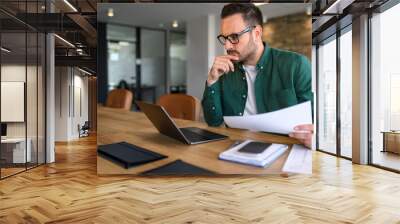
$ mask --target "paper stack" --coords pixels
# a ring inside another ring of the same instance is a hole
[[[295,144],[292,148],[290,153],[286,161],[282,170],[284,172],[291,173],[312,174],[312,151],[304,147],[305,146]]]
[[[283,144],[272,144],[265,150],[261,153],[255,154],[251,153],[239,152],[238,150],[247,144],[254,140],[247,140],[221,153],[219,156],[220,159],[225,160],[246,164],[262,167],[268,166],[281,156],[288,148],[288,146]]]

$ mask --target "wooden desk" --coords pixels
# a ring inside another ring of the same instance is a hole
[[[156,129],[143,113],[137,112],[123,111],[119,109],[108,108],[99,106],[98,109],[98,126],[97,139],[98,145],[109,144],[124,141],[168,156],[168,158],[129,169],[125,169],[97,155],[97,175],[133,174],[138,174],[144,171],[149,170],[179,159],[194,165],[205,168],[220,174],[282,174],[281,170],[290,150],[289,150],[274,163],[270,167],[262,168],[225,161],[218,159],[218,155],[226,149],[237,140],[241,140],[250,139],[269,142],[288,144],[298,143],[297,141],[288,137],[274,135],[263,133],[257,133],[244,130],[226,128],[224,127],[208,127],[205,123],[174,119],[179,127],[188,127],[190,126],[202,128],[229,136],[229,139],[196,145],[187,145],[163,135],[159,133]]]
[[[31,149],[32,143],[31,138],[4,138],[6,139],[1,139],[2,151],[3,154],[1,159],[5,159],[5,163],[14,164],[24,164],[27,162],[31,162],[31,154],[32,156]],[[27,143],[27,147],[25,149],[25,147],[26,142]]]

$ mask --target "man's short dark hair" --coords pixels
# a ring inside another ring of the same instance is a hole
[[[258,7],[251,3],[232,3],[224,6],[221,12],[221,19],[223,19],[229,16],[239,13],[241,14],[244,21],[248,23],[248,25],[258,25],[262,26],[262,22],[263,18],[262,17],[262,13]]]

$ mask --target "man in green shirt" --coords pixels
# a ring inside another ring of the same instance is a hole
[[[211,126],[220,126],[223,122],[223,116],[242,116],[270,112],[314,99],[311,89],[311,68],[309,60],[304,56],[296,53],[272,48],[262,41],[262,12],[252,3],[233,3],[224,6],[221,13],[221,34],[217,37],[227,52],[227,55],[217,56],[209,72],[202,102],[206,122]],[[312,144],[313,124],[304,124],[295,127],[293,131],[289,136],[296,138],[306,146],[310,148]]]

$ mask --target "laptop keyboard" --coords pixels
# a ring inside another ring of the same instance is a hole
[[[183,128],[180,129],[184,135],[189,141],[193,142],[197,142],[202,141],[209,140],[209,137],[201,135],[201,134],[193,132],[193,131]]]

